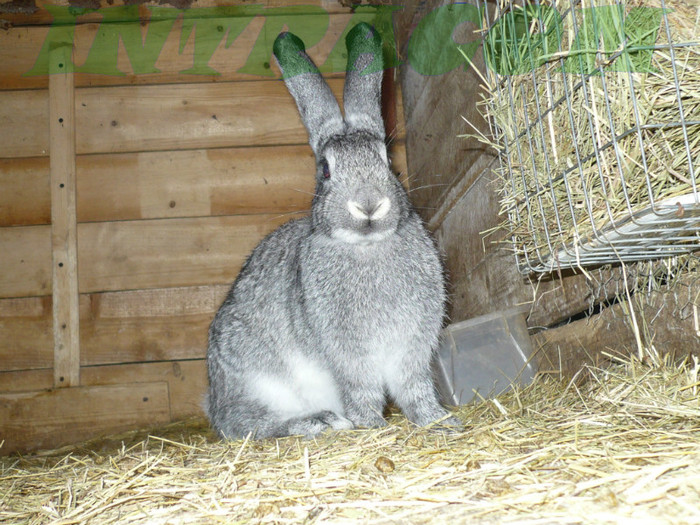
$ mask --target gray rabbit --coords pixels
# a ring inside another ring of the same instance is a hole
[[[440,260],[435,247],[396,176],[389,170],[380,104],[382,69],[381,39],[375,29],[362,22],[347,34],[348,68],[344,91],[345,119],[332,92],[305,51],[304,43],[292,33],[280,33],[273,48],[288,88],[296,102],[317,160],[316,189],[310,216],[287,223],[266,237],[252,252],[210,326],[207,359],[209,386],[207,409],[211,424],[221,437],[233,439],[252,433],[256,439],[292,435],[314,436],[326,430],[385,426],[382,414],[388,395],[412,422],[422,427],[442,418],[441,424],[462,425],[439,404],[431,373],[430,363],[444,316],[445,291]]]

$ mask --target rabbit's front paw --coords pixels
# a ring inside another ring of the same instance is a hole
[[[368,414],[355,417],[351,417],[355,427],[364,428],[378,428],[386,426],[387,424],[386,420],[382,416],[375,414]]]
[[[456,433],[464,431],[465,427],[461,420],[454,416],[449,416],[449,417],[437,420],[429,424],[429,429],[433,430],[437,430],[450,433]]]
[[[352,421],[335,413],[331,411],[327,411],[323,413],[322,418],[324,422],[334,430],[346,430],[353,429],[355,426]]]
[[[310,416],[295,418],[288,421],[282,435],[300,435],[308,439],[315,437],[329,429],[338,430],[344,430],[354,428],[353,422],[331,411],[321,411]]]

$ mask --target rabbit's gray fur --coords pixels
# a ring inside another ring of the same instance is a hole
[[[241,438],[252,432],[256,438],[296,435],[313,436],[329,428],[377,427],[386,424],[382,416],[387,394],[413,423],[423,426],[447,416],[435,393],[430,366],[444,315],[445,293],[441,266],[435,246],[410,203],[404,189],[388,167],[379,104],[381,72],[362,75],[362,69],[351,66],[366,63],[368,45],[376,60],[381,54],[381,43],[372,27],[362,24],[348,34],[349,68],[344,95],[346,115],[344,120],[332,93],[304,52],[303,43],[291,34],[279,35],[274,51],[285,74],[300,58],[312,72],[284,78],[298,105],[317,159],[317,186],[310,216],[289,222],[266,237],[252,252],[210,327],[207,360],[209,380],[208,413],[213,426],[222,438]],[[453,417],[446,424],[460,424]]]

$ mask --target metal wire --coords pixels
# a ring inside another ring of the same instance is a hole
[[[542,14],[540,0],[523,4],[505,0],[496,5],[480,0],[483,14],[484,47],[493,61],[497,53],[491,31],[501,31],[500,37],[513,36],[521,25],[520,43],[527,47],[522,55],[527,70],[507,74],[495,67],[487,68],[487,77],[493,90],[492,105],[509,110],[513,117],[504,121],[491,117],[489,125],[499,144],[500,171],[509,181],[504,187],[509,205],[505,209],[513,226],[512,242],[518,266],[522,272],[550,272],[564,268],[656,259],[700,250],[700,198],[697,167],[698,159],[693,159],[692,136],[700,131],[700,119],[688,119],[683,97],[683,81],[676,64],[678,53],[700,47],[700,41],[674,41],[665,1],[661,0],[661,20],[656,42],[631,46],[626,35],[617,50],[594,49],[595,67],[591,67],[591,51],[572,53],[561,45],[566,30],[577,38],[591,27],[597,39],[603,25],[612,22],[588,7],[582,28],[577,14],[584,8],[580,0],[564,0],[555,4],[562,24],[554,24],[557,52],[548,57],[545,67],[534,60],[547,47],[551,29],[538,18]],[[675,97],[674,118],[657,121],[642,111],[640,101],[646,94],[631,61],[630,52],[664,53],[670,57],[672,76],[669,87]],[[680,130],[683,162],[681,170],[689,182],[686,194],[657,199],[650,164],[655,152],[650,141],[653,136]],[[627,83],[626,101],[630,109],[621,129],[610,84],[615,81]],[[622,24],[630,11],[621,0],[617,0],[603,9],[616,9]],[[631,161],[622,144],[632,144],[639,157]],[[552,118],[566,113],[557,134],[553,130]],[[620,184],[617,194],[608,188],[612,175]],[[569,146],[566,153],[558,153],[557,145],[564,142]],[[612,200],[624,200],[613,209]],[[609,67],[618,62],[623,70]],[[603,198],[594,195],[594,186]]]

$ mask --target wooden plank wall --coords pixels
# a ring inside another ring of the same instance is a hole
[[[165,40],[152,73],[138,73],[123,44],[115,56],[120,75],[79,72],[101,32],[108,29],[99,9],[85,15],[73,29],[73,45],[62,40],[51,45],[51,71],[75,64],[69,73],[30,74],[52,28],[51,4],[38,1],[32,14],[0,3],[0,16],[12,25],[0,33],[0,252],[0,430],[0,454],[55,446],[106,432],[150,425],[199,414],[206,385],[205,358],[208,325],[248,253],[266,233],[309,208],[313,184],[314,160],[295,106],[272,63],[270,77],[239,73],[255,45],[271,45],[278,31],[291,19],[277,7],[315,2],[267,1],[273,15],[250,18],[238,37],[227,43],[220,28],[232,25],[230,18],[207,18],[203,26],[219,33],[206,40],[206,31],[181,42],[183,17],[157,17],[143,5],[134,8],[142,19],[131,23],[153,39],[159,35]],[[314,5],[327,13],[328,29],[308,53],[321,65],[357,15],[337,2],[323,0]],[[388,113],[400,116],[391,122],[393,167],[407,175],[400,96],[389,98]],[[190,74],[198,39],[211,45],[210,74]],[[335,64],[327,77],[334,93],[342,94],[343,73]],[[205,0],[191,6],[216,7],[215,1]]]

